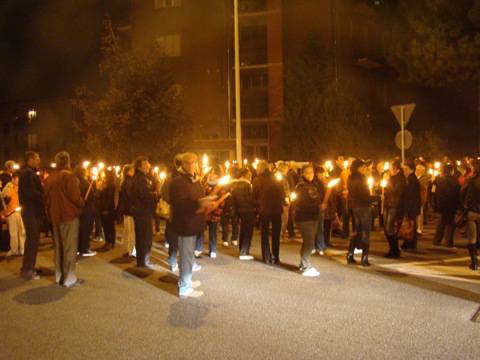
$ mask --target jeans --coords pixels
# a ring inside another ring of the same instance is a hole
[[[186,294],[191,291],[192,287],[192,272],[193,266],[195,262],[194,253],[195,245],[197,237],[195,236],[178,236],[179,256],[179,280],[178,284],[179,288],[179,295],[181,296]]]
[[[370,235],[372,219],[372,211],[370,207],[366,207],[364,208],[354,208],[353,213],[355,218],[356,236],[358,244],[364,249],[368,249],[370,242]]]
[[[165,230],[166,240],[169,245],[168,254],[168,262],[171,267],[174,267],[177,263],[178,241],[178,237],[174,230],[170,221],[167,221]]]
[[[25,227],[26,235],[26,239],[25,243],[23,261],[21,271],[22,275],[29,276],[33,274],[35,268],[40,236],[41,221],[38,215],[29,211],[22,211],[22,219]]]
[[[79,230],[79,220],[78,218],[68,222],[57,225],[53,225],[54,249],[55,251],[55,271],[56,283],[61,285],[70,286],[74,284],[77,280],[75,270],[76,266]]]
[[[434,238],[434,244],[440,244],[445,234],[448,247],[449,246],[453,246],[454,242],[455,218],[455,212],[440,212],[440,218],[437,225],[436,232]]]
[[[281,229],[281,214],[277,216],[261,216],[260,220],[261,232],[261,236],[262,258],[264,262],[268,262],[272,261],[277,262],[279,261],[280,233]],[[272,245],[270,248],[269,235],[269,228],[271,223],[272,225]]]
[[[242,214],[240,217],[240,241],[239,245],[240,251],[240,256],[249,255],[251,243],[255,222],[255,213],[249,214]]]
[[[325,237],[324,220],[324,216],[325,212],[322,210],[320,210],[318,220],[317,230],[316,234],[315,249],[320,251],[324,251],[326,248]]]
[[[137,266],[142,267],[146,266],[149,262],[150,258],[150,254],[152,243],[152,220],[151,216],[134,216],[135,238],[136,257],[137,261]]]
[[[397,208],[385,208],[384,211],[384,231],[387,236],[391,236],[392,237],[397,236],[401,224],[402,216],[401,211]]]
[[[209,253],[216,253],[217,251],[217,222],[208,222],[207,225],[208,225],[209,239]]]
[[[300,267],[301,271],[305,271],[312,267],[310,260],[311,254],[315,244],[315,236],[318,226],[318,221],[303,221],[301,222],[297,222],[296,225],[300,232],[303,240],[301,248],[301,260]]]
[[[203,233],[196,235],[195,250],[196,251],[198,251],[203,252],[204,244],[204,235]]]

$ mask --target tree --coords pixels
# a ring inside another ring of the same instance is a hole
[[[370,121],[352,90],[352,84],[335,80],[331,55],[322,48],[319,38],[312,34],[301,56],[287,63],[285,86],[285,120],[282,128],[284,152],[285,157],[306,160],[317,160],[324,156],[345,153],[358,155],[365,154],[369,151],[368,138],[370,131]]]
[[[140,154],[168,161],[182,146],[187,140],[188,123],[183,113],[182,95],[175,83],[160,49],[154,46],[147,50],[125,51],[119,44],[119,40],[113,31],[110,22],[106,20],[105,32],[102,45],[103,56],[99,68],[103,83],[99,89],[93,90],[83,87],[78,89],[75,103],[83,116],[74,124],[77,135],[87,155],[117,161],[128,161]]]

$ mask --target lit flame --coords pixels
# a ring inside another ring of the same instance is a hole
[[[373,177],[368,177],[367,181],[369,189],[372,189],[374,184],[374,180]]]
[[[162,173],[161,171],[159,175],[160,179],[164,180],[165,178],[166,180],[167,175],[165,171],[162,171]]]
[[[221,178],[218,182],[218,185],[223,186],[221,185],[225,185],[229,183],[231,179],[231,176],[229,175],[225,175],[225,176]]]
[[[290,195],[290,201],[295,201],[297,198],[297,194],[294,192],[293,191]]]
[[[96,167],[93,167],[92,170],[92,174],[95,178],[98,177],[99,171],[100,170]]]
[[[388,181],[386,179],[382,179],[384,180],[381,180],[380,186],[383,188],[386,188],[388,184]]]
[[[154,175],[155,174],[158,174],[159,172],[159,167],[157,166],[155,166],[153,170]]]
[[[438,170],[434,170],[433,172],[433,176],[436,177],[439,175],[439,171]]]
[[[278,171],[275,175],[275,176],[278,181],[282,181],[283,179],[283,175],[279,172]]]
[[[245,158],[243,161],[243,163],[244,165],[248,165],[248,159]]]
[[[433,176],[434,174],[434,170],[430,168],[428,170],[428,174]]]
[[[90,165],[90,161],[86,160],[87,161],[83,161],[83,167],[84,169],[88,169],[88,168]]]
[[[112,171],[112,166],[108,166],[107,169],[108,171]]]
[[[103,168],[104,170],[105,164],[103,162],[99,162],[98,165],[98,169],[102,170]]]
[[[341,179],[338,178],[330,180],[327,186],[328,188],[332,188],[336,186],[339,182],[340,180]]]
[[[434,168],[438,170],[439,168],[440,170],[441,164],[440,162],[439,162],[435,162],[434,164]]]
[[[18,207],[14,210],[17,212],[20,212],[22,209],[22,207]]]
[[[254,163],[254,164],[258,164],[260,160],[257,158],[255,158]]]
[[[20,168],[19,164],[14,164],[13,167],[14,170],[18,170]]]
[[[331,160],[327,160],[325,163],[325,167],[330,173],[333,169],[333,162]]]
[[[461,161],[457,160],[456,162],[457,166],[460,166],[461,165]]]
[[[390,168],[390,164],[389,162],[385,162],[384,165],[384,171],[388,171]]]
[[[202,167],[205,168],[207,167],[209,163],[209,159],[207,155],[208,154],[204,154],[202,158]]]
[[[227,160],[225,163],[225,169],[228,170],[229,170],[229,169],[231,166],[230,162]]]
[[[345,169],[347,169],[349,164],[348,161],[349,160],[345,160],[343,163],[344,170]]]
[[[51,168],[56,168],[56,163],[51,163]]]

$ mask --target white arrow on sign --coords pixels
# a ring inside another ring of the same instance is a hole
[[[404,116],[404,126],[406,126],[409,121],[414,110],[416,105],[415,103],[410,103],[412,104],[397,105],[391,106],[391,110],[396,118],[399,124],[402,125],[401,123],[402,115],[402,108],[403,106]]]

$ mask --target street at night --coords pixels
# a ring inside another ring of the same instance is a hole
[[[86,283],[75,290],[66,290],[54,285],[52,255],[49,243],[41,247],[38,266],[48,275],[36,282],[26,282],[18,278],[19,258],[0,262],[0,302],[2,306],[2,324],[0,336],[1,359],[55,359],[59,358],[136,359],[184,358],[211,359],[319,359],[323,358],[392,359],[478,359],[479,324],[471,321],[480,304],[479,273],[473,273],[467,268],[468,256],[461,239],[457,250],[431,246],[432,231],[430,227],[415,253],[403,253],[400,260],[384,260],[385,241],[378,231],[373,236],[371,267],[347,266],[345,262],[345,240],[334,238],[335,249],[327,251],[326,257],[314,256],[313,262],[322,275],[314,279],[303,278],[297,270],[299,243],[293,240],[281,244],[281,266],[269,266],[259,262],[240,262],[237,248],[220,249],[218,258],[212,259],[204,256],[198,260],[203,270],[194,273],[194,279],[201,280],[205,295],[198,299],[179,300],[177,293],[177,276],[167,270],[165,249],[159,244],[160,251],[154,250],[154,261],[162,270],[142,272],[121,257],[121,249],[79,261],[78,274]],[[259,258],[258,237],[255,235],[253,255]]]

